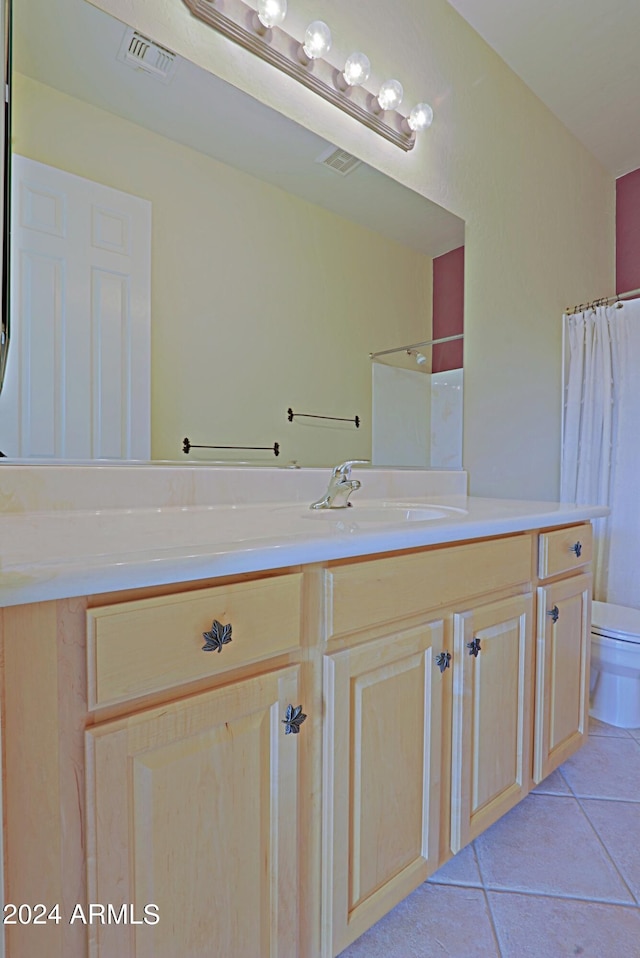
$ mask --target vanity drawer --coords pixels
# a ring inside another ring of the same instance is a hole
[[[294,650],[300,646],[302,574],[290,574],[281,576],[93,608],[87,611],[88,696],[90,708],[112,704],[224,672]],[[223,625],[231,625],[231,639],[219,647],[206,652],[204,633],[212,630],[214,619]]]
[[[538,574],[541,579],[550,577],[577,569],[591,562],[592,556],[592,530],[591,523],[585,523],[580,525],[555,530],[540,534],[539,539],[538,564]]]
[[[347,634],[446,606],[450,607],[474,597],[530,582],[532,573],[532,536],[525,534],[494,540],[434,548],[410,554],[337,565],[326,570],[325,591],[327,603],[327,639]]]

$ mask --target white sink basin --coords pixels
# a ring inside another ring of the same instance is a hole
[[[354,501],[351,507],[340,509],[326,509],[308,510],[303,514],[304,518],[320,521],[331,521],[342,520],[350,523],[375,524],[399,524],[429,521],[445,518],[457,514],[465,514],[466,510],[454,507],[391,500],[387,501],[366,500],[358,502]]]

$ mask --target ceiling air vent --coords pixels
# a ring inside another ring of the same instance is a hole
[[[362,162],[351,154],[344,150],[332,146],[322,153],[316,158],[315,162],[320,163],[328,167],[342,176],[346,176],[359,166]]]
[[[177,58],[176,54],[166,49],[134,30],[128,29],[125,33],[117,58],[121,62],[150,74],[165,83],[170,81],[175,71]]]

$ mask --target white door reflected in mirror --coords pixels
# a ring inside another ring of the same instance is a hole
[[[150,273],[151,203],[15,154],[12,160],[12,272],[13,349],[0,409],[0,429],[6,454],[18,458],[61,459],[150,459]]]

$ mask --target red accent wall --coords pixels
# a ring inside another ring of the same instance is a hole
[[[433,330],[432,337],[436,339],[458,334],[464,332],[464,248],[463,246],[433,259]],[[432,372],[441,372],[451,369],[463,368],[463,340],[457,340],[452,342],[434,346],[432,356]]]
[[[617,179],[616,184],[616,293],[620,294],[640,288],[640,168]]]

